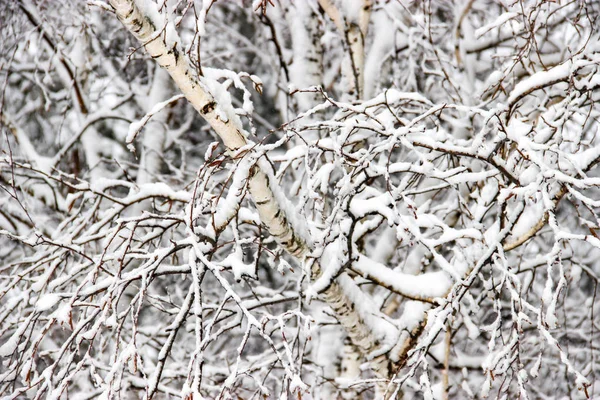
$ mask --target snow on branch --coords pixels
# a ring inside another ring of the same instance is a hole
[[[276,398],[369,399],[418,398],[597,398],[599,319],[597,287],[600,282],[600,31],[600,11],[593,2],[521,1],[412,2],[319,0],[199,1],[129,0],[50,2],[27,0],[0,3],[0,348],[0,398],[119,398],[125,396],[148,399]]]

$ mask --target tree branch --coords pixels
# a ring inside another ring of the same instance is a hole
[[[219,83],[204,77],[197,77],[180,45],[180,41],[174,27],[160,15],[152,3],[145,1],[137,3],[132,0],[109,0],[118,18],[123,24],[143,45],[150,56],[167,71],[190,103],[211,126],[230,152],[235,152],[248,144],[243,132],[241,123],[231,108],[231,104],[223,103],[228,99]],[[306,241],[295,232],[277,199],[272,186],[273,181],[267,173],[269,164],[266,156],[262,156],[250,172],[248,186],[262,222],[272,236],[292,255],[301,260],[310,252]],[[379,348],[379,343],[356,309],[355,305],[346,292],[359,290],[349,277],[343,275],[337,278],[343,280],[343,286],[334,281],[324,292],[325,301],[333,310],[355,346],[360,349],[362,355],[367,355]],[[387,378],[389,374],[388,361],[380,356],[371,363],[378,376]],[[322,272],[318,263],[314,262],[312,268],[312,280],[320,276]],[[216,97],[215,91],[219,91],[219,101]],[[136,4],[143,4],[143,10]],[[228,118],[223,118],[224,113]]]

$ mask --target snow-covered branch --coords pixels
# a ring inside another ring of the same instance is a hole
[[[387,399],[398,398],[597,398],[599,319],[597,288],[600,281],[600,31],[600,10],[593,3],[532,0],[503,3],[478,0],[459,2],[415,2],[316,0],[196,1],[144,0],[60,1],[25,0],[0,2],[0,378],[0,398],[119,398],[125,395],[146,399],[267,398]]]

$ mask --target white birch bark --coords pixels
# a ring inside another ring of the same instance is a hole
[[[365,52],[364,47],[372,5],[371,0],[362,0],[357,11],[356,3],[348,4],[339,3],[335,5],[333,0],[318,0],[321,6],[334,23],[345,43],[348,53],[342,63],[342,72],[346,88],[344,95],[352,99],[361,99],[364,94],[364,82]],[[341,377],[348,379],[356,378],[357,363],[361,360],[356,351],[364,354],[365,348],[355,347],[357,343],[354,339],[352,344],[344,346]],[[380,376],[387,377],[388,373],[387,359],[381,356],[373,361],[374,369],[380,371]],[[351,396],[355,395],[355,391],[349,391],[346,395]]]
[[[285,12],[285,17],[290,27],[293,61],[290,67],[290,78],[291,82],[295,87],[300,89],[322,85],[323,76],[322,55],[322,46],[320,40],[320,36],[319,19],[315,13],[316,3],[312,4],[308,2],[302,3],[295,2],[288,5],[288,9]],[[318,93],[298,93],[293,95],[301,111],[305,111],[315,106],[322,99]]]
[[[83,126],[90,111],[89,106],[89,102],[83,90],[85,74],[81,73],[85,67],[85,55],[87,55],[87,41],[80,39],[78,40],[75,47],[75,51],[79,56],[74,60],[75,68],[79,67],[79,73],[71,67],[61,49],[56,46],[52,41],[54,34],[47,25],[45,25],[41,33],[43,38],[42,42],[49,52],[56,53],[56,57],[52,57],[52,61],[55,65],[60,79],[65,88],[71,88],[70,93],[73,103],[79,114],[77,117],[80,125]],[[98,167],[101,160],[101,149],[97,144],[101,142],[100,135],[92,124],[80,138],[81,143],[87,165],[90,171],[90,182],[103,177],[103,173]],[[20,6],[30,20],[31,23],[37,27],[42,25],[42,20],[38,13],[36,6],[28,0],[24,0]]]
[[[229,105],[219,104],[210,90],[208,81],[201,77],[197,77],[186,56],[181,50],[178,37],[171,24],[165,22],[152,3],[145,1],[135,2],[131,0],[109,0],[118,18],[123,24],[143,45],[150,56],[169,73],[175,83],[192,105],[212,127],[230,151],[239,150],[247,144],[241,126],[237,125],[234,118],[223,120],[218,108]],[[272,236],[292,255],[301,260],[308,254],[309,249],[304,240],[294,231],[284,211],[277,200],[272,187],[272,181],[258,163],[252,170],[249,177],[249,190],[259,213],[262,222]],[[344,292],[340,284],[334,281],[323,293],[326,302],[333,310],[355,346],[359,349],[363,357],[378,349],[379,344],[371,329],[360,316],[353,302]],[[389,374],[388,362],[384,356],[378,356],[371,364],[376,374],[382,378],[387,378]],[[338,279],[342,279],[345,290],[359,290],[351,279],[342,274]],[[321,267],[315,262],[312,269],[313,279],[321,275]]]
[[[168,110],[163,109],[154,115],[150,121],[145,126],[143,135],[141,155],[137,180],[137,184],[142,184],[154,182],[154,178],[160,171],[162,163],[161,155],[164,149],[167,131],[166,126],[168,115]],[[169,96],[168,74],[161,68],[157,67],[151,89],[150,90],[147,108],[149,110],[157,103],[167,100]]]
[[[340,3],[336,5],[333,0],[319,0],[319,3],[334,23],[348,48],[349,56],[342,64],[342,72],[347,85],[347,89],[346,93],[352,97],[359,99],[363,98],[364,90],[365,43],[372,7],[372,0],[361,0],[358,8],[355,2]]]

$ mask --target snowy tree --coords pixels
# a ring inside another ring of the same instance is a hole
[[[195,399],[592,398],[600,396],[596,377],[600,335],[597,287],[600,274],[600,119],[600,3],[595,1],[539,0],[253,0],[0,0],[0,190],[0,393],[4,399]]]

